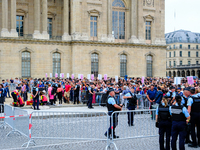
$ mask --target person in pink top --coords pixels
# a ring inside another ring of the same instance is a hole
[[[52,88],[50,83],[48,86],[48,93],[51,104],[52,105],[53,105],[54,99],[54,95],[52,95],[51,91],[53,90],[53,86]]]

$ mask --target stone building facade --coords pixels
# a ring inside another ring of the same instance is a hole
[[[179,30],[174,32],[168,33],[165,35],[167,44],[168,45],[167,50],[167,56],[166,54],[167,60],[167,73],[166,71],[167,76],[174,77],[176,77],[197,76],[199,79],[200,77],[200,33],[196,33],[189,31],[183,30]]]
[[[79,74],[83,74],[86,78],[88,73],[96,76],[99,74],[106,74],[112,77],[117,76],[123,76],[127,75],[131,77],[151,76],[158,77],[162,77],[166,76],[166,44],[164,35],[165,25],[165,0],[0,0],[0,78],[21,77],[25,78],[30,77],[44,77],[46,72],[55,75],[55,73],[74,74],[76,78]]]

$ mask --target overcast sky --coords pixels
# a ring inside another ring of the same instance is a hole
[[[175,30],[184,29],[182,30],[187,30],[200,33],[200,0],[165,0],[165,8],[166,6],[165,13],[165,18],[166,16],[165,23],[165,33],[173,32],[175,27]],[[176,12],[176,21],[174,18],[174,12]]]

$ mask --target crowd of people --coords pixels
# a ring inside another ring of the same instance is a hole
[[[138,78],[121,78],[117,81],[113,78],[108,78],[107,80],[99,79],[90,80],[85,78],[83,79],[75,79],[69,78],[65,79],[57,78],[53,79],[49,78],[37,79],[22,79],[14,78],[16,79],[2,80],[2,84],[0,84],[0,102],[2,105],[11,94],[13,98],[13,106],[22,106],[31,99],[33,100],[33,108],[39,110],[39,105],[56,105],[56,101],[60,105],[67,103],[79,104],[81,102],[86,103],[89,109],[93,108],[92,104],[96,103],[103,106],[107,106],[110,117],[113,112],[122,110],[123,106],[130,110],[135,110],[135,108],[139,108],[138,99],[136,95],[145,95],[149,103],[149,108],[153,109],[157,108],[156,113],[156,124],[159,129],[160,138],[159,139],[161,150],[170,150],[170,139],[172,136],[171,146],[173,150],[175,150],[177,137],[179,134],[179,149],[184,150],[184,146],[186,142],[192,147],[197,148],[200,144],[200,80],[194,79],[194,84],[188,84],[187,78],[182,78],[181,83],[176,85],[173,78],[144,78],[146,79]],[[128,122],[129,126],[134,126],[134,115],[131,111],[128,115]],[[111,137],[111,125],[105,135],[105,136]],[[115,129],[118,124],[113,124],[114,138],[119,138],[115,134]],[[166,148],[164,148],[164,134],[166,137]],[[195,128],[197,126],[197,134],[198,140],[197,142]],[[151,112],[152,121],[155,117]],[[118,120],[114,117],[114,123]],[[0,111],[3,110],[3,106],[1,106]]]

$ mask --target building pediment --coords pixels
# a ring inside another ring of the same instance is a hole
[[[154,21],[154,17],[152,15],[148,14],[144,16],[143,17],[145,22],[148,21]]]
[[[98,16],[99,16],[100,18],[101,12],[96,9],[90,9],[92,10],[87,11],[89,16],[93,15]]]

